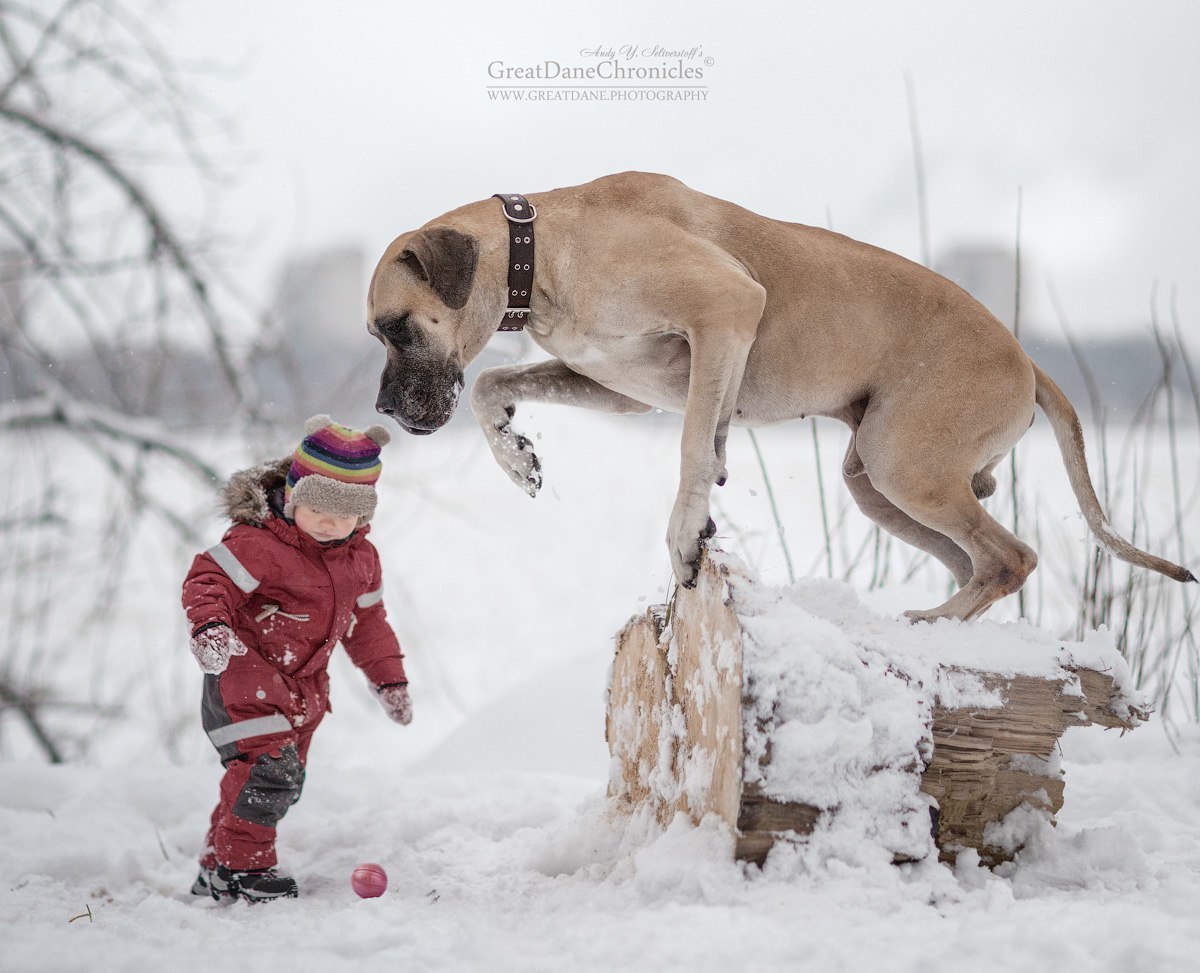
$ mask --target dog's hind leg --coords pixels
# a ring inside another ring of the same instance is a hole
[[[944,617],[967,619],[980,615],[996,601],[1020,589],[1037,564],[1037,554],[997,522],[982,507],[968,484],[962,484],[949,495],[943,495],[933,505],[916,513],[946,533],[970,554],[973,570],[971,580],[942,605],[928,611],[912,611],[904,613],[912,620],[929,620]]]
[[[861,512],[883,529],[899,539],[935,557],[949,569],[960,587],[968,583],[972,574],[971,561],[965,551],[943,534],[937,532],[914,520],[898,508],[873,486],[857,449],[858,430],[868,403],[865,399],[830,417],[846,423],[850,430],[851,436],[842,465],[844,482]]]
[[[931,610],[905,613],[913,620],[947,617],[967,619],[979,616],[997,600],[1018,590],[1037,565],[1036,554],[986,512],[977,496],[994,488],[993,468],[1012,448],[1028,427],[1032,406],[1032,376],[1018,347],[1008,363],[998,352],[992,368],[1013,364],[1008,383],[976,383],[951,403],[938,393],[951,379],[943,374],[896,388],[872,401],[857,431],[856,446],[873,487],[910,519],[949,539],[970,558],[970,579],[944,603]]]
[[[944,617],[967,619],[980,615],[997,600],[1018,590],[1038,563],[1035,552],[1009,532],[985,511],[972,488],[972,475],[964,473],[944,481],[931,482],[909,464],[888,466],[877,478],[879,491],[912,520],[947,538],[969,556],[971,571],[969,580],[946,602],[931,610],[905,612],[910,620],[931,620]],[[867,460],[868,473],[872,473],[872,462]]]
[[[949,569],[960,587],[968,584],[972,575],[972,563],[966,552],[948,537],[916,521],[898,508],[873,486],[868,475],[844,472],[844,482],[860,510],[883,529],[899,539],[935,557]],[[846,462],[862,470],[861,462],[856,454],[852,457],[848,454]]]

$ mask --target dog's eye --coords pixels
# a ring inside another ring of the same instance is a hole
[[[411,341],[413,337],[413,331],[408,315],[390,315],[376,320],[376,330],[391,343],[395,345],[405,344]]]

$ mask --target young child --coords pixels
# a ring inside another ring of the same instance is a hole
[[[205,674],[201,720],[226,769],[192,894],[256,902],[299,895],[294,878],[276,872],[276,824],[300,796],[311,737],[329,708],[327,665],[339,640],[370,682],[388,715],[403,726],[411,722],[412,710],[399,642],[385,618],[379,555],[366,536],[376,504],[375,484],[381,474],[380,449],[391,436],[377,424],[361,432],[336,424],[323,414],[307,420],[304,437],[292,456],[234,474],[221,493],[222,506],[233,524],[219,544],[196,557],[183,585],[183,604],[191,625],[191,650]]]

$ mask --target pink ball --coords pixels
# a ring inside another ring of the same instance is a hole
[[[383,895],[387,887],[388,881],[387,875],[383,867],[375,863],[364,863],[357,866],[354,870],[351,877],[351,884],[354,891],[360,898],[371,898]]]

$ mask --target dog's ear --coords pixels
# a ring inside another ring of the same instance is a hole
[[[398,259],[429,284],[436,294],[449,308],[457,310],[465,306],[472,288],[479,252],[479,241],[473,236],[445,226],[433,226],[419,232],[412,237]]]

